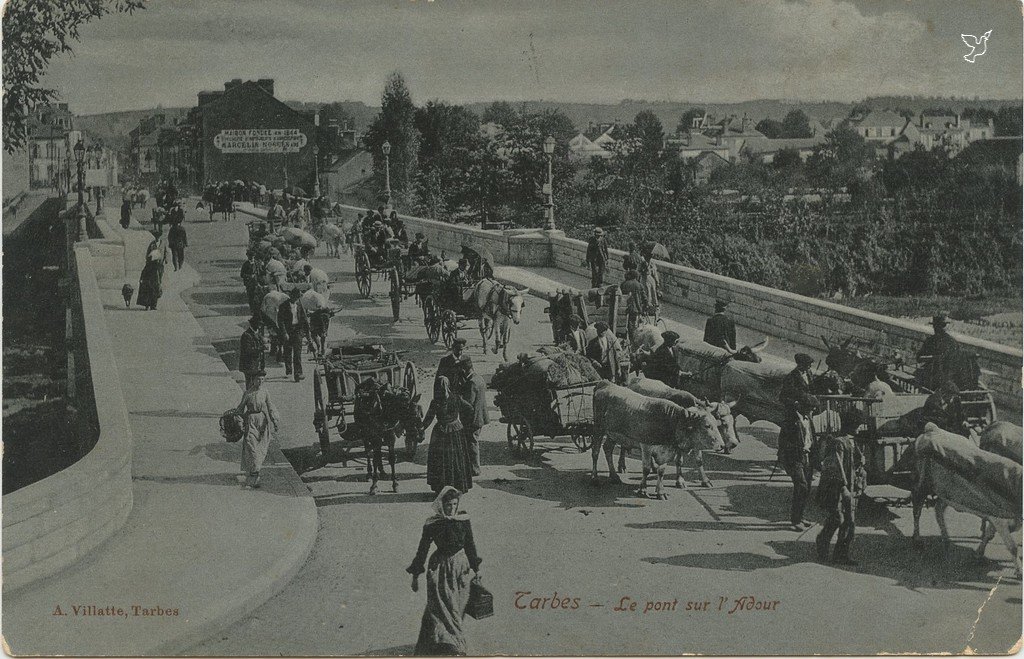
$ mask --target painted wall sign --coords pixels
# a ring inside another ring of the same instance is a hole
[[[224,153],[296,153],[307,144],[307,136],[297,128],[285,128],[281,129],[237,129],[223,130],[214,137],[214,146]]]

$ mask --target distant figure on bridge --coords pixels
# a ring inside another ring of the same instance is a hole
[[[643,258],[638,249],[637,243],[631,241],[628,245],[628,253],[624,256],[622,265],[624,271],[635,270],[640,273],[643,262]]]
[[[284,338],[284,357],[286,376],[294,374],[294,381],[298,382],[304,379],[302,361],[302,339],[311,340],[310,329],[306,314],[299,301],[301,294],[297,287],[293,287],[289,292],[289,298],[280,305],[278,312],[279,326]]]
[[[123,229],[128,229],[131,221],[131,207],[132,205],[130,197],[126,196],[123,200],[120,210],[120,223]]]
[[[594,229],[593,234],[588,243],[585,264],[590,266],[591,273],[591,288],[598,288],[602,286],[609,256],[607,242],[604,236],[604,231],[600,226]]]
[[[174,270],[177,271],[183,266],[185,249],[188,244],[186,231],[182,222],[171,224],[168,235],[168,244],[170,248]]]
[[[272,234],[277,227],[284,223],[285,219],[285,212],[283,207],[280,202],[275,200],[273,201],[270,209],[268,210],[266,218],[269,224],[269,230]]]
[[[259,307],[261,300],[259,293],[259,289],[261,265],[256,258],[255,250],[249,247],[246,251],[246,261],[242,264],[240,274],[243,283],[245,287],[248,301],[252,315],[258,317]]]
[[[181,200],[175,200],[170,209],[169,210],[167,220],[170,224],[174,225],[183,223],[185,218],[185,212]]]
[[[416,262],[429,256],[429,247],[424,234],[418,231],[415,235],[415,239],[408,249],[408,255],[412,261]]]
[[[152,211],[152,221],[154,230],[162,230],[162,226],[166,215],[165,209],[157,204]]]
[[[137,303],[147,310],[156,310],[158,301],[162,294],[163,262],[160,250],[155,248],[148,252],[145,264],[140,276],[137,298]]]
[[[796,368],[784,377],[779,395],[779,399],[785,411],[785,417],[780,429],[778,440],[778,462],[792,480],[794,487],[791,504],[791,518],[792,530],[801,532],[813,525],[802,518],[809,497],[814,468],[811,463],[810,456],[814,438],[811,416],[818,404],[817,400],[811,393],[811,369],[815,359],[804,353],[796,353],[795,358]]]
[[[650,253],[644,256],[639,270],[641,282],[644,286],[647,294],[647,303],[648,307],[644,312],[657,318],[659,314],[659,296],[660,280],[656,266]]]
[[[265,370],[265,349],[262,337],[259,330],[261,320],[258,315],[253,315],[249,320],[247,326],[240,339],[239,358],[239,370],[245,376],[245,389],[251,388],[258,373]]]
[[[934,330],[933,336],[926,338],[918,352],[918,358],[940,358],[951,352],[960,351],[960,344],[947,333],[946,328],[948,325],[948,321],[946,312],[941,312],[934,316],[931,322]]]
[[[644,312],[647,306],[646,296],[647,292],[639,280],[637,269],[627,269],[625,275],[625,281],[619,285],[619,289],[623,295],[627,295],[627,335],[631,342],[639,322],[639,318]]]
[[[727,302],[720,299],[715,302],[715,313],[707,320],[705,325],[703,341],[711,345],[725,349],[731,352],[736,351],[736,336],[735,323],[730,317],[726,316]]]

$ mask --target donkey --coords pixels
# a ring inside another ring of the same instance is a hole
[[[385,477],[383,465],[382,448],[387,445],[393,492],[398,492],[398,484],[395,473],[395,444],[399,436],[404,436],[407,455],[411,457],[424,437],[422,426],[423,410],[419,403],[420,394],[413,395],[407,390],[371,378],[359,384],[355,390],[354,413],[355,423],[345,432],[348,437],[354,432],[363,442],[367,464],[367,478],[371,481],[370,496],[378,493],[378,480]]]
[[[512,323],[517,325],[521,322],[522,312],[525,305],[525,296],[530,289],[520,290],[491,279],[484,279],[477,283],[471,298],[480,312],[479,329],[481,335],[483,349],[486,354],[488,337],[493,330],[495,342],[493,352],[497,355],[500,347],[503,360],[508,362],[507,349],[510,338]]]

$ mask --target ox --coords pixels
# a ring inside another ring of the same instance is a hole
[[[260,306],[261,315],[263,320],[262,327],[268,331],[270,340],[270,354],[273,359],[280,361],[283,344],[283,339],[278,321],[278,312],[281,305],[290,298],[288,294],[277,290],[271,290],[264,296]]]
[[[616,444],[625,447],[641,446],[643,454],[643,477],[637,493],[646,496],[646,482],[652,470],[657,472],[656,496],[660,499],[666,498],[662,487],[665,465],[682,453],[704,450],[720,450],[724,444],[716,421],[710,413],[697,407],[683,408],[668,400],[651,398],[614,384],[604,382],[594,390],[594,419],[592,453],[592,479],[596,484],[598,455],[603,445],[609,471],[609,478],[614,482],[621,482],[612,465],[612,453]]]
[[[721,402],[710,403],[706,400],[701,401],[688,392],[673,388],[660,381],[647,378],[635,378],[626,385],[630,390],[648,397],[668,400],[683,408],[701,407],[710,412],[716,421],[727,451],[737,446],[739,441],[735,428],[735,419],[732,413],[732,408],[736,403],[729,404]],[[703,488],[713,486],[704,470],[703,451],[696,450],[693,454]],[[676,472],[675,487],[686,488],[682,476],[682,462],[679,458],[676,463]],[[625,450],[620,448],[619,473],[625,472]]]
[[[521,321],[526,295],[530,289],[519,290],[492,279],[483,279],[476,284],[470,298],[480,312],[479,329],[482,338],[483,350],[487,352],[487,339],[493,331],[495,342],[493,352],[497,354],[500,347],[503,360],[507,361],[507,349],[510,338],[512,324],[518,325]]]
[[[981,449],[991,452],[1012,460],[1019,464],[1023,463],[1022,454],[1024,450],[1024,429],[1012,423],[1002,421],[991,424],[981,432],[979,444]]]
[[[345,242],[345,232],[343,228],[333,223],[327,222],[322,229],[322,237],[327,246],[328,256],[340,258],[342,247]]]
[[[997,531],[1012,555],[1017,576],[1021,576],[1020,553],[1012,534],[1020,525],[1022,511],[1021,502],[1023,473],[1021,464],[974,446],[969,439],[942,430],[932,423],[927,423],[924,433],[915,440],[915,483],[912,493],[914,524],[913,540],[920,544],[920,517],[926,497],[931,494],[936,495],[935,515],[945,545],[950,542],[944,514],[948,506],[979,516],[992,531],[983,533],[977,552],[982,558],[989,542]]]

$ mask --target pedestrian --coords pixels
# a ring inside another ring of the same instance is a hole
[[[448,486],[441,490],[432,505],[434,511],[424,524],[416,555],[406,571],[412,575],[412,591],[419,592],[419,575],[427,571],[427,600],[414,653],[418,656],[466,656],[468,649],[463,624],[470,595],[470,583],[481,576],[480,565],[482,561],[477,552],[469,516],[459,511],[460,493],[456,488]],[[427,563],[427,555],[433,543],[437,548]]]
[[[627,318],[627,336],[631,342],[641,316],[647,307],[647,291],[639,280],[639,275],[636,269],[631,268],[625,271],[625,280],[619,285],[619,289],[622,294],[628,296],[626,304]]]
[[[184,262],[184,252],[188,244],[186,231],[182,223],[173,223],[169,229],[168,238],[168,243],[170,248],[174,270],[176,271],[180,270]]]
[[[453,340],[451,348],[451,353],[441,358],[437,368],[435,378],[446,377],[458,388],[458,381],[461,376],[461,372],[458,366],[464,351],[467,341],[465,338],[458,337]]]
[[[245,287],[248,301],[251,313],[254,317],[258,315],[260,302],[259,295],[259,265],[257,262],[255,252],[251,247],[246,250],[246,261],[242,263],[240,274],[243,283]]]
[[[422,424],[423,430],[427,429],[436,417],[437,422],[430,436],[427,461],[427,483],[436,494],[445,486],[451,486],[463,492],[468,492],[472,487],[472,476],[467,457],[467,449],[463,433],[464,427],[460,419],[460,412],[464,405],[462,399],[454,393],[449,378],[442,376],[435,379],[434,388],[434,395]]]
[[[593,236],[589,239],[586,255],[585,265],[589,265],[591,270],[591,288],[598,288],[602,286],[608,259],[608,247],[603,228],[598,227],[594,229]]]
[[[283,223],[285,219],[285,212],[283,207],[279,201],[274,201],[267,213],[266,218],[269,224],[269,232],[272,233],[275,231],[275,223]]]
[[[252,384],[245,391],[235,412],[243,418],[243,429],[244,433],[242,445],[241,470],[246,477],[245,488],[260,488],[260,471],[268,451],[271,437],[270,426],[272,425],[275,432],[279,430],[280,419],[276,409],[263,385],[266,375],[266,371],[260,370],[253,374]]]
[[[652,353],[646,375],[650,379],[658,380],[671,387],[678,388],[679,384],[680,370],[674,349],[680,337],[678,333],[670,330],[662,333],[663,343]]]
[[[180,200],[176,200],[170,208],[168,212],[168,221],[172,226],[181,224],[184,222],[185,216],[184,209]]]
[[[260,316],[254,315],[249,319],[247,327],[241,336],[239,352],[239,371],[245,375],[245,386],[248,390],[252,385],[257,373],[265,371],[265,349],[263,339],[260,333]]]
[[[946,330],[948,323],[948,313],[943,311],[932,317],[931,323],[934,332],[932,336],[925,339],[918,352],[918,358],[942,358],[948,353],[960,351],[960,345]]]
[[[647,297],[647,308],[644,314],[653,316],[656,320],[659,316],[659,298],[660,278],[655,264],[651,255],[647,254],[644,259],[639,270],[641,282],[645,288]]]
[[[794,487],[791,503],[790,518],[793,530],[798,532],[810,527],[811,523],[804,520],[803,516],[810,490],[814,470],[810,458],[814,440],[811,415],[819,402],[810,392],[811,368],[814,362],[812,356],[799,352],[795,356],[796,368],[784,377],[779,395],[779,399],[784,409],[784,417],[778,440],[778,461],[792,480]]]
[[[429,256],[429,248],[424,233],[418,231],[415,235],[415,239],[408,249],[408,256],[413,263],[417,263],[421,260]]]
[[[155,310],[162,292],[163,262],[159,249],[153,248],[148,252],[145,264],[141,273],[136,302],[147,310]]]
[[[123,199],[120,211],[120,223],[123,229],[128,229],[131,221],[131,198],[127,196]]]
[[[153,231],[162,231],[162,227],[166,213],[165,209],[158,205],[153,208],[152,215]]]
[[[623,262],[622,266],[624,271],[635,270],[640,271],[643,259],[639,251],[637,243],[633,242],[628,242],[628,252],[623,258]]]
[[[309,324],[304,310],[299,302],[300,294],[298,287],[292,287],[289,291],[289,298],[280,305],[278,312],[278,322],[283,335],[284,357],[286,376],[294,374],[294,381],[298,382],[304,379],[302,363],[302,339],[311,340]]]
[[[465,414],[463,420],[464,434],[471,471],[474,477],[480,476],[481,470],[479,439],[482,428],[489,423],[486,395],[486,384],[480,375],[475,372],[472,360],[469,355],[463,355],[460,365],[462,371],[463,383],[460,389],[461,396],[465,404]]]
[[[570,348],[574,353],[584,355],[587,347],[586,335],[583,321],[581,317],[576,314],[571,314],[568,320],[568,326],[569,332],[567,340]]]
[[[816,538],[817,557],[823,562],[828,562],[828,552],[832,537],[838,531],[832,561],[841,565],[856,565],[849,553],[855,532],[855,518],[857,502],[866,485],[866,473],[864,467],[864,457],[854,440],[854,435],[862,420],[854,409],[841,414],[841,428],[839,436],[827,437],[822,444],[821,476],[818,488],[818,500],[826,514],[824,526]]]
[[[708,318],[705,324],[703,341],[711,345],[722,348],[730,352],[734,352],[736,348],[736,333],[734,320],[724,314],[727,308],[727,302],[720,299],[715,302],[715,314]]]
[[[597,335],[588,344],[586,351],[586,356],[592,363],[599,374],[604,379],[614,381],[618,366],[616,350],[614,344],[614,337],[610,337],[609,327],[605,322],[601,321],[594,324]]]

